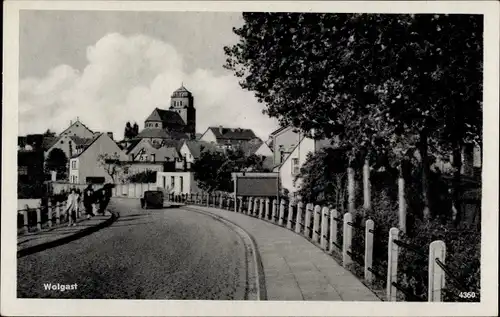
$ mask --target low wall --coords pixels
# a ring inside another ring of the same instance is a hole
[[[157,185],[154,183],[129,183],[127,184],[115,184],[115,186],[112,190],[112,197],[121,197],[140,198],[146,190],[157,190]],[[76,188],[82,191],[87,187],[87,184],[56,183],[53,183],[53,190],[54,194],[57,194],[63,191],[63,190],[67,192],[72,188]],[[93,189],[97,190],[103,187],[103,184],[94,184]]]
[[[27,204],[29,208],[36,208],[40,207],[41,203],[41,199],[34,198],[36,199],[18,199],[17,210],[22,210],[26,208],[26,206]]]
[[[132,183],[128,184],[116,184],[112,191],[112,197],[121,197],[138,198],[142,197],[144,192],[150,190],[157,190],[157,185],[154,183]]]

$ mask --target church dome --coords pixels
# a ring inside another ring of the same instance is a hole
[[[171,97],[191,97],[192,95],[192,93],[186,89],[182,84],[181,87],[174,91]]]

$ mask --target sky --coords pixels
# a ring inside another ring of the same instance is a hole
[[[253,93],[242,89],[233,73],[223,68],[225,60],[223,47],[237,42],[238,38],[231,29],[242,25],[241,13],[211,12],[124,12],[102,11],[20,11],[19,95],[19,134],[42,133],[48,129],[60,133],[77,117],[93,131],[112,131],[117,139],[122,139],[126,121],[137,122],[142,130],[146,118],[155,108],[168,109],[172,92],[182,84],[193,93],[195,106],[197,110],[197,132],[202,133],[210,126],[218,126],[250,128],[264,141],[277,126],[277,121],[262,114],[263,104],[258,103]]]

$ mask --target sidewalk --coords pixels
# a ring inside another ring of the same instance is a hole
[[[190,205],[186,207],[211,213],[224,218],[241,227],[253,237],[257,245],[261,258],[264,271],[267,296],[267,300],[305,300],[370,301],[381,301],[378,297],[351,273],[338,264],[335,260],[303,237],[287,229],[263,220],[258,219],[242,214],[220,209]]]
[[[91,233],[109,225],[115,220],[108,211],[107,214],[103,216],[96,216],[88,220],[84,218],[77,220],[76,226],[67,227],[67,224],[59,225],[52,228],[26,234],[18,236],[17,241],[17,249],[18,257],[24,256],[66,243]]]

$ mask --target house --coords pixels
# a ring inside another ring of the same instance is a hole
[[[168,139],[194,139],[196,135],[195,131],[196,127],[196,110],[194,107],[194,99],[192,94],[183,85],[173,93],[171,97],[169,110],[165,109],[155,108],[150,115],[146,118],[144,128],[136,137],[140,139],[146,138],[155,143],[159,143],[163,140]]]
[[[140,141],[136,142],[134,146],[127,149],[126,152],[129,158],[129,161],[142,161],[163,162],[174,161],[180,157],[179,153],[175,147],[171,147],[158,143],[154,143],[147,139],[141,139]]]
[[[182,194],[197,193],[201,192],[201,189],[197,186],[197,182],[195,180],[193,172],[158,172],[157,175],[157,181],[156,185],[159,190],[163,190],[168,193]]]
[[[97,183],[113,182],[115,181],[107,171],[111,166],[99,161],[99,155],[104,155],[115,156],[117,161],[127,161],[128,157],[120,148],[112,138],[106,133],[100,133],[92,138],[91,140],[77,147],[75,152],[70,159],[70,166],[69,177],[70,183],[79,184],[92,182]]]
[[[73,122],[74,121],[70,121],[70,123],[69,127],[59,134],[59,137],[66,136],[75,136],[81,138],[92,138],[95,136],[95,132],[92,131],[77,118],[77,120]]]
[[[231,149],[238,145],[242,145],[241,144],[258,138],[251,129],[235,128],[227,128],[220,126],[218,127],[209,127],[203,134],[200,138],[200,142],[201,141],[207,142],[215,144],[220,148],[227,149]]]
[[[187,165],[187,169],[190,169],[192,163],[197,159],[198,159],[203,151],[217,151],[218,149],[214,144],[202,141],[190,140],[185,140],[180,150],[180,154],[186,161]]]
[[[252,141],[246,142],[241,145],[241,149],[242,149],[245,155],[245,156],[256,155],[260,157],[265,157],[269,156],[272,157],[273,153],[269,147],[266,143],[259,139],[253,139]]]
[[[300,171],[300,169],[305,162],[309,153],[315,153],[321,149],[327,147],[336,147],[335,142],[333,146],[330,140],[316,140],[302,135],[301,139],[284,159],[280,165],[275,167],[273,171],[279,173],[281,188],[286,189],[292,194],[297,192],[300,188],[300,180],[299,178],[296,183],[295,180]]]
[[[297,145],[302,136],[299,132],[295,131],[293,127],[289,126],[287,127],[282,127],[278,129],[271,133],[269,138],[268,143],[272,151],[273,158],[273,162],[274,166],[280,165],[287,156],[289,156],[292,151]]]

